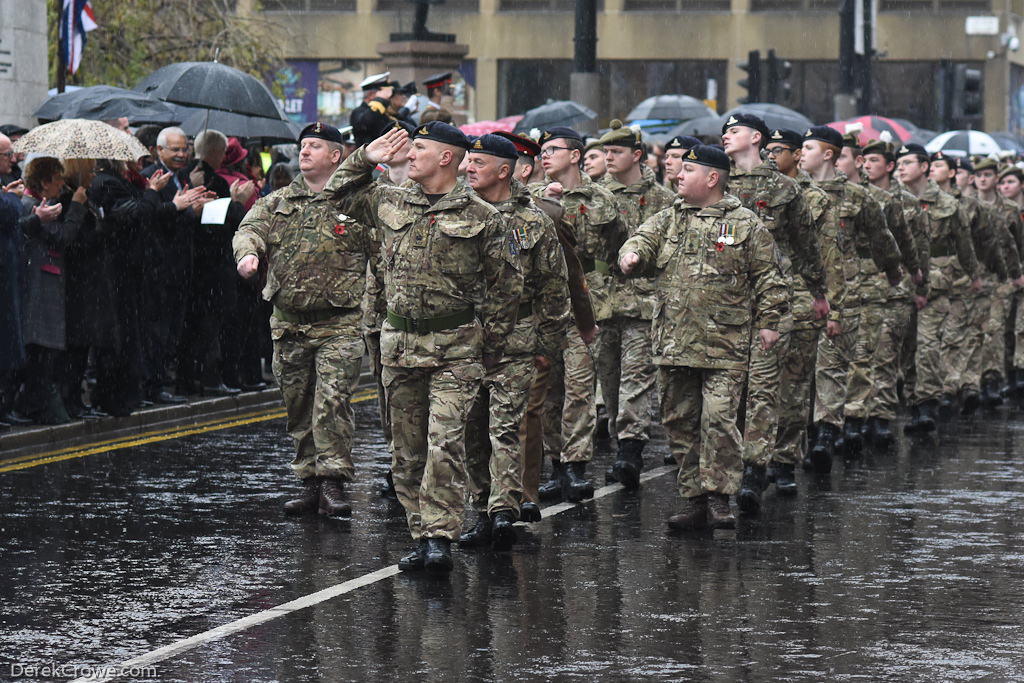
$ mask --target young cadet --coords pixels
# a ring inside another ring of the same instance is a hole
[[[690,136],[674,136],[666,145],[665,155],[663,161],[665,168],[664,184],[673,194],[678,194],[678,178],[681,172],[682,160],[685,154],[694,146],[701,143],[697,138]]]
[[[1015,294],[1011,311],[1014,328],[1011,363],[1012,376],[1008,378],[1008,385],[1012,392],[1019,397],[1024,394],[1024,309],[1020,290]],[[1017,211],[1020,218],[1024,220],[1024,170],[1017,166],[1009,166],[999,173],[999,191]],[[1019,237],[1015,235],[1018,241],[1018,251],[1024,256],[1024,234]]]

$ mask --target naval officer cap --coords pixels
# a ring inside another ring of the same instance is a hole
[[[773,143],[785,145],[792,150],[797,150],[802,147],[803,137],[796,131],[789,129],[774,129],[769,136],[767,141],[768,145]]]
[[[541,150],[540,145],[530,138],[524,135],[503,131],[496,131],[492,134],[505,138],[514,144],[519,154],[534,157],[538,156]]]
[[[312,137],[321,139],[339,144],[345,143],[345,138],[337,128],[328,124],[319,121],[308,125],[301,131],[298,139],[300,143],[303,139]]]
[[[832,146],[840,150],[843,146],[843,136],[839,131],[829,126],[813,126],[804,133],[804,140],[816,140]]]
[[[464,133],[454,126],[440,121],[435,120],[422,125],[418,127],[412,137],[415,139],[421,139],[430,140],[462,148],[463,149],[469,149],[471,143]]]
[[[389,71],[381,74],[373,75],[368,77],[361,82],[360,86],[363,91],[374,90],[382,88],[389,84],[390,73]]]
[[[514,160],[518,158],[519,154],[514,143],[506,138],[493,134],[485,134],[475,139],[469,147],[469,152],[486,154],[505,159]]]
[[[683,161],[693,163],[727,171],[730,169],[730,160],[727,154],[719,148],[714,146],[701,144],[693,147],[684,155]]]
[[[763,119],[753,114],[742,112],[738,112],[729,116],[723,124],[722,129],[723,134],[730,128],[737,126],[742,126],[754,129],[761,133],[762,137],[762,144],[766,143],[769,136],[769,131]]]

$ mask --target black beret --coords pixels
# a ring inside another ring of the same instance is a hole
[[[300,143],[304,139],[310,137],[317,138],[340,144],[344,144],[344,138],[338,129],[328,124],[319,121],[308,125],[301,131],[298,139]]]
[[[968,173],[972,173],[976,170],[970,159],[966,157],[954,157],[955,161],[955,168],[958,170],[964,170],[968,172]]]
[[[514,143],[504,137],[493,134],[486,134],[477,138],[472,143],[469,149],[470,152],[487,154],[502,158],[513,160],[517,159],[519,154]]]
[[[762,144],[766,143],[769,136],[769,132],[764,120],[755,115],[743,112],[738,112],[729,116],[721,128],[723,134],[730,128],[736,126],[744,126],[756,130],[762,134]]]
[[[585,143],[583,137],[576,131],[567,127],[554,127],[545,131],[540,135],[539,143],[543,144],[553,139],[566,139],[575,140],[581,143]]]
[[[930,161],[944,161],[952,168],[956,168],[957,162],[957,155],[950,155],[940,150],[930,155]]]
[[[515,146],[519,154],[535,157],[539,155],[541,150],[540,145],[530,138],[526,136],[504,131],[495,131],[493,134],[504,138],[512,142]]]
[[[666,145],[666,150],[671,149],[682,149],[687,150],[702,143],[698,138],[691,136],[674,136]]]
[[[839,131],[829,126],[813,126],[806,131],[804,135],[804,140],[816,140],[833,146],[840,150],[843,146],[843,136]]]
[[[450,124],[435,120],[422,125],[418,127],[412,137],[426,139],[467,149],[470,147],[470,142],[464,133],[454,126]]]
[[[684,161],[694,163],[728,171],[730,168],[730,160],[724,151],[714,146],[698,144],[691,148],[683,158]]]
[[[398,91],[405,95],[410,96],[414,95],[418,92],[415,81],[411,81],[398,89]]]
[[[898,148],[894,155],[896,158],[909,155],[917,155],[929,160],[930,156],[923,146],[917,143],[905,143]]]
[[[766,143],[780,143],[785,144],[794,149],[799,149],[802,147],[803,137],[796,131],[789,129],[776,129],[771,131]]]

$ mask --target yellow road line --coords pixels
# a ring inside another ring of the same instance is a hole
[[[191,435],[206,433],[284,417],[286,413],[282,407],[255,411],[239,415],[196,423],[188,426],[152,431],[133,436],[96,442],[82,446],[64,448],[41,453],[0,460],[0,473],[29,468],[76,458],[164,441]],[[377,395],[375,389],[354,394],[351,403],[359,403],[375,399]]]

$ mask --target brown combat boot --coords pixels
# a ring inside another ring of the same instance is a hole
[[[670,517],[667,521],[668,526],[673,530],[686,531],[698,529],[706,527],[708,523],[708,506],[706,493],[695,497],[684,499],[683,510],[679,513]]]
[[[319,502],[319,514],[334,517],[349,517],[351,514],[351,508],[348,502],[342,499],[342,483],[341,479],[325,478],[321,482]]]
[[[288,501],[283,506],[286,513],[292,515],[300,515],[316,512],[320,496],[320,479],[314,475],[303,480],[303,488],[299,497]]]
[[[727,494],[713,493],[709,493],[707,507],[707,522],[714,529],[731,529],[735,528],[735,518],[730,510],[729,501],[729,497]]]

